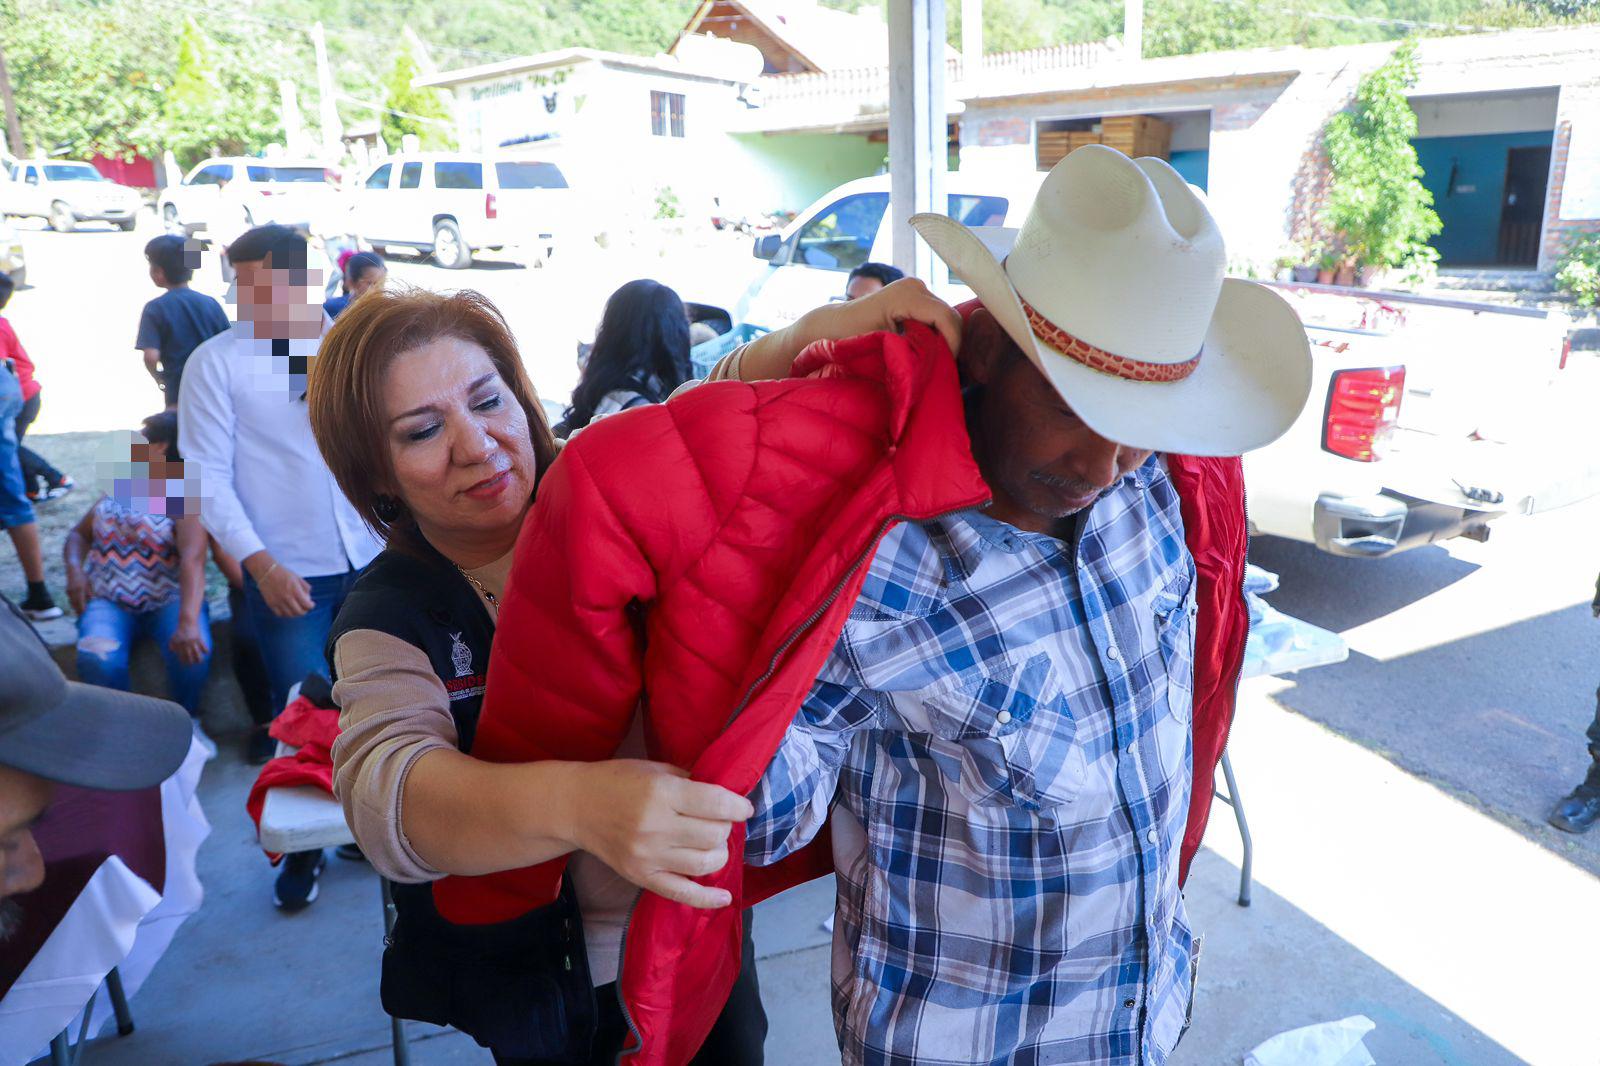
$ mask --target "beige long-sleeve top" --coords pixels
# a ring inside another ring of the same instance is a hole
[[[333,651],[337,676],[332,696],[341,709],[341,733],[333,748],[334,788],[356,841],[374,868],[394,881],[413,883],[436,880],[446,875],[417,853],[404,833],[403,809],[406,777],[419,758],[431,750],[458,747],[447,691],[421,649],[399,638],[374,630],[353,630],[341,636]],[[638,889],[590,854],[575,851],[569,865],[583,918],[592,981],[598,986],[615,980],[625,916]],[[491,589],[502,589],[510,556],[469,573]],[[644,758],[642,725],[637,719],[617,758]],[[493,616],[497,614],[494,604],[485,603]]]

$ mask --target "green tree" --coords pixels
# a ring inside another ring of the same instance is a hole
[[[409,45],[403,45],[382,80],[384,111],[380,120],[380,134],[392,150],[400,151],[405,134],[416,134],[423,149],[447,148],[454,142],[449,113],[437,89],[416,87],[413,83],[420,74],[420,67]]]
[[[1433,259],[1425,242],[1443,228],[1421,179],[1422,173],[1412,141],[1418,130],[1417,118],[1405,91],[1417,81],[1416,43],[1409,40],[1401,44],[1384,64],[1361,79],[1352,106],[1329,119],[1323,137],[1329,165],[1330,183],[1322,221],[1343,240],[1350,258],[1359,264],[1391,269],[1421,258]]]

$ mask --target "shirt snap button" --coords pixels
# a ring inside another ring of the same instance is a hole
[[[1113,645],[1108,648],[1106,654],[1108,658],[1114,661],[1120,660],[1121,656],[1119,648]]]
[[[1159,837],[1157,831],[1152,829],[1147,832],[1146,838],[1148,842],[1152,844],[1157,844]]]
[[[1008,724],[1012,719],[1012,715],[1007,711],[1002,710],[997,714],[996,719],[999,724],[1002,725]]]
[[[1126,999],[1123,1005],[1125,1009],[1131,1010],[1135,1007],[1136,1003],[1135,999]]]

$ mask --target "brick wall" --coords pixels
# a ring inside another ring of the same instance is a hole
[[[1552,152],[1552,160],[1545,212],[1545,226],[1539,260],[1539,270],[1553,270],[1563,251],[1574,238],[1583,234],[1600,233],[1600,219],[1561,219],[1561,208],[1567,173],[1568,153],[1572,138],[1574,123],[1600,123],[1600,86],[1566,87],[1562,91]]]

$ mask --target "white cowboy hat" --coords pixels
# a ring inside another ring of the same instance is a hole
[[[1109,147],[1090,145],[1074,151],[1049,172],[1020,230],[972,229],[939,214],[915,214],[910,222],[959,279],[963,280],[1090,428],[1105,438],[1131,446],[1181,454],[1231,456],[1264,446],[1282,435],[1299,415],[1310,391],[1311,365],[1308,338],[1295,312],[1282,297],[1262,286],[1225,277],[1225,244],[1202,196],[1165,162],[1151,157],[1134,160]]]

